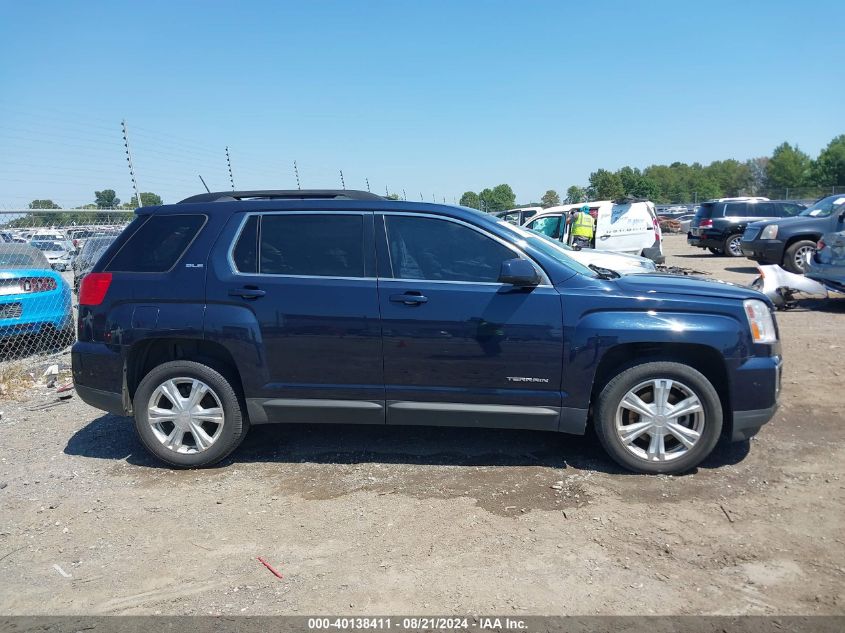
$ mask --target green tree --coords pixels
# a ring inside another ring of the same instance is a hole
[[[162,198],[157,194],[150,192],[141,192],[140,196],[144,207],[151,206],[157,206],[163,204]],[[129,208],[134,209],[138,207],[137,196],[133,195],[129,202]]]
[[[746,165],[749,171],[749,188],[751,195],[756,195],[765,187],[767,167],[769,159],[768,157],[760,157],[747,160]]]
[[[795,188],[803,186],[808,183],[809,170],[811,165],[809,156],[795,147],[791,146],[788,142],[784,142],[775,149],[767,164],[766,177],[766,184],[769,189],[777,189]]]
[[[845,186],[845,133],[833,139],[826,148],[821,151],[818,158],[813,164],[811,169],[812,179],[815,184],[821,186]]]
[[[462,206],[468,207],[476,209],[480,209],[480,199],[478,194],[472,191],[467,191],[460,197],[459,204]]]
[[[501,184],[491,189],[487,188],[480,192],[479,197],[483,210],[489,212],[496,212],[506,210],[515,207],[515,195],[511,187],[506,184]]]
[[[29,209],[61,209],[61,207],[53,201],[49,199],[37,199],[30,202],[28,206]]]
[[[589,194],[593,199],[606,200],[612,200],[620,198],[624,196],[624,188],[621,177],[616,173],[604,169],[600,169],[595,172],[591,173],[589,179]]]
[[[545,194],[541,198],[540,206],[547,208],[555,206],[559,206],[561,202],[559,194],[554,190],[547,190]]]
[[[385,197],[389,200],[397,200],[397,201],[401,199],[398,193],[390,193]]]
[[[99,209],[117,208],[120,204],[120,200],[116,196],[116,192],[110,188],[102,191],[95,191],[95,203]]]
[[[737,196],[745,194],[750,190],[753,181],[751,171],[747,163],[742,163],[733,159],[728,159],[723,161],[717,161],[713,162],[705,168],[706,174],[717,183],[723,196]]]
[[[573,204],[581,202],[586,201],[586,193],[585,189],[576,185],[571,185],[567,190],[566,202],[569,204]]]

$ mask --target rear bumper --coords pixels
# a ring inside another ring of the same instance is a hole
[[[657,264],[663,264],[665,261],[665,257],[661,251],[659,247],[650,247],[648,248],[644,248],[642,252],[642,256],[651,260]]]
[[[124,407],[122,394],[92,388],[82,385],[76,384],[75,389],[78,395],[86,404],[110,413],[122,416],[130,415]]]
[[[777,240],[756,240],[752,241],[741,241],[741,250],[744,256],[755,261],[765,264],[780,264],[783,258],[784,244]]]
[[[123,359],[119,352],[102,343],[76,342],[72,348],[71,359],[73,378],[76,390],[81,399],[92,406],[119,415],[129,415],[130,409],[128,398],[124,398],[124,382]]]

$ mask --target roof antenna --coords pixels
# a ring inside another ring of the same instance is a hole
[[[210,190],[206,183],[201,175],[198,174],[198,176],[206,190],[207,193],[210,193]]]
[[[339,170],[341,183],[342,185],[342,189],[344,190],[346,189],[345,184],[344,178],[342,170]]]
[[[365,177],[366,187],[367,185],[367,191],[370,192],[370,185],[368,180],[369,179]]]
[[[295,159],[293,162],[294,169],[297,185],[297,189],[301,191],[300,179],[298,171],[298,167]]]
[[[407,201],[407,195],[405,190],[404,188],[402,189],[403,195],[403,200],[406,201]]]
[[[129,145],[126,121],[122,119],[121,123],[126,156],[127,158],[130,175],[137,202],[139,208],[143,207],[143,205],[138,188]]]
[[[234,184],[232,168],[230,158],[229,150],[228,145],[225,149],[226,153],[226,157],[232,191],[235,191],[235,184]]]

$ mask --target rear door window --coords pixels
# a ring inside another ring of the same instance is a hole
[[[206,221],[206,216],[197,214],[153,215],[134,231],[105,268],[111,272],[143,272],[152,273],[169,271],[177,263]]]
[[[348,215],[336,213],[320,214],[269,214],[261,217],[259,233],[259,270],[260,274],[281,275],[336,277],[365,277],[364,236],[363,215]]]
[[[748,204],[745,202],[734,202],[725,204],[725,217],[748,217]]]

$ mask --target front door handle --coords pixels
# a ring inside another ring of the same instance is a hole
[[[240,288],[230,289],[228,292],[229,296],[239,296],[246,299],[256,299],[266,295],[266,291],[253,287]]]
[[[395,302],[402,303],[406,305],[419,305],[427,302],[428,298],[419,293],[413,292],[408,292],[403,294],[395,294],[390,296],[389,298],[391,302]]]
[[[600,236],[600,239],[605,240],[603,239],[608,239],[610,236],[611,235],[608,234]]]

